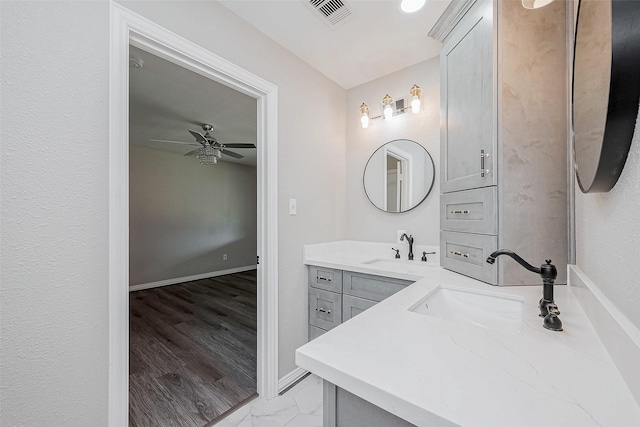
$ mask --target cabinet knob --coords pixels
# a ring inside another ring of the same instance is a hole
[[[326,309],[321,307],[317,309],[315,309],[323,313],[331,314],[331,310],[330,309]]]

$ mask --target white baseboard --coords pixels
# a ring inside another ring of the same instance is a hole
[[[309,372],[303,368],[297,367],[292,371],[281,378],[278,383],[278,393],[280,393],[298,381]]]
[[[198,280],[220,276],[248,271],[257,269],[257,265],[247,266],[239,267],[218,271],[183,277],[170,279],[159,281],[133,285],[129,287],[129,292],[177,284],[191,281]]]
[[[586,275],[578,266],[568,265],[569,278],[569,285],[615,364],[630,390],[636,401],[640,404],[640,371],[637,366],[640,359],[640,331],[604,294]]]

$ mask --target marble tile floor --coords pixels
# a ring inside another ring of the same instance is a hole
[[[322,415],[322,380],[314,375],[309,375],[299,383],[282,395],[269,401],[259,397],[215,424],[215,427],[322,427],[323,422]]]

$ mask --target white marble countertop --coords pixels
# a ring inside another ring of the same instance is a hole
[[[356,252],[362,245],[356,242],[336,242],[325,245],[313,245],[305,248],[305,263],[373,274],[416,279],[417,273],[425,273],[418,281],[366,311],[296,350],[296,363],[332,383],[418,426],[556,426],[560,427],[613,426],[617,427],[640,426],[640,409],[569,287],[559,285],[555,290],[555,299],[560,309],[565,331],[554,332],[543,329],[537,306],[543,290],[537,286],[494,287],[436,266],[425,266],[403,277],[396,271],[387,271],[362,263],[380,255],[375,250]],[[465,323],[415,313],[407,310],[440,285],[467,288],[517,296],[524,299],[524,324],[520,333],[503,332]]]

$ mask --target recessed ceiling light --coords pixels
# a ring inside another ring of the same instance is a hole
[[[403,12],[408,13],[413,13],[419,10],[425,5],[426,1],[427,0],[401,0],[400,4],[400,8]]]

